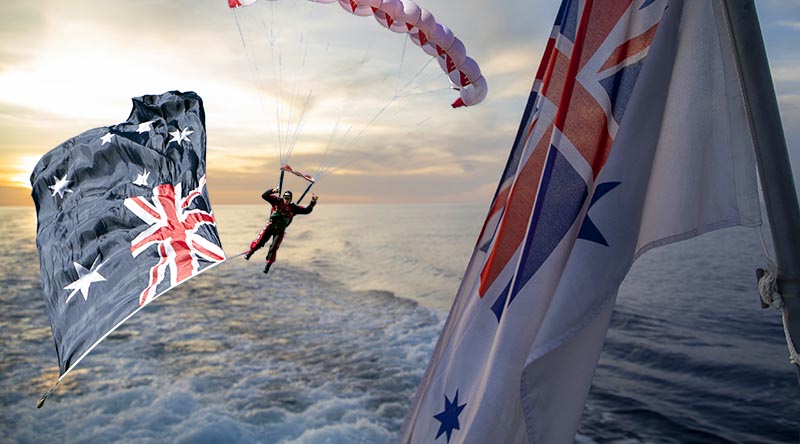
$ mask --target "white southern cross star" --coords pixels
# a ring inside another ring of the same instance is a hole
[[[111,142],[111,140],[114,136],[114,134],[110,133],[108,133],[101,137],[102,142],[101,146]]]
[[[148,132],[152,129],[151,124],[156,120],[151,120],[138,125],[137,133],[143,133]]]
[[[105,277],[99,274],[99,270],[103,266],[105,262],[98,264],[99,256],[97,256],[92,265],[90,270],[88,270],[80,264],[76,262],[73,263],[76,271],[78,275],[78,279],[63,288],[66,290],[69,289],[73,290],[67,298],[65,303],[69,303],[70,299],[79,291],[80,291],[85,301],[88,300],[90,285],[96,282],[106,281]]]
[[[143,172],[138,174],[137,178],[132,182],[135,185],[143,186],[147,186],[148,184],[148,180],[150,172],[146,170],[143,170]]]
[[[167,143],[170,143],[174,141],[181,145],[183,140],[192,141],[187,137],[194,132],[188,129],[190,128],[185,128],[182,130],[177,130],[169,133],[173,138]]]
[[[48,187],[53,190],[52,194],[53,198],[57,193],[62,199],[65,192],[73,193],[73,191],[67,188],[71,180],[66,179],[67,175],[65,174],[64,178],[59,179],[54,176],[54,180],[56,180],[56,182]]]

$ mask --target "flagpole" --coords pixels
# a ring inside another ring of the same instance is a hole
[[[785,313],[787,318],[786,327],[792,343],[800,345],[800,228],[800,211],[777,102],[756,10],[754,0],[723,0],[723,5],[729,21],[742,82],[742,87],[755,146],[758,168],[777,261],[777,287],[783,299]],[[800,365],[796,365],[798,379],[800,383]]]

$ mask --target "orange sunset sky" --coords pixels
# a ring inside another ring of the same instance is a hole
[[[464,42],[468,54],[478,62],[489,85],[489,96],[478,106],[454,110],[448,105],[457,97],[434,62],[402,35],[383,29],[373,19],[350,16],[336,4],[325,5],[293,0],[266,2],[256,14],[232,13],[225,0],[81,0],[71,1],[45,0],[34,2],[1,2],[0,12],[0,205],[32,205],[28,180],[31,170],[42,155],[70,137],[89,129],[124,122],[130,111],[130,98],[172,90],[195,91],[205,100],[208,143],[207,162],[209,191],[214,204],[259,203],[262,190],[276,185],[279,162],[276,145],[297,135],[290,164],[297,169],[313,172],[324,157],[325,148],[333,146],[335,173],[322,179],[314,189],[324,202],[489,202],[504,166],[558,6],[558,0],[509,0],[504,2],[427,0],[417,1]],[[794,42],[800,40],[800,2],[785,0],[759,0],[758,7],[792,161],[800,166],[800,58]]]

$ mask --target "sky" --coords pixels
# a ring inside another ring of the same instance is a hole
[[[31,205],[29,175],[39,158],[60,143],[89,129],[125,122],[131,108],[131,98],[174,90],[196,92],[203,98],[206,110],[208,188],[213,204],[259,204],[262,191],[278,184],[281,149],[293,148],[289,163],[296,169],[313,174],[322,163],[336,169],[314,186],[322,202],[407,203],[490,202],[516,132],[558,6],[559,0],[508,0],[501,2],[473,0],[420,0],[416,3],[428,10],[463,42],[468,55],[478,62],[490,88],[486,100],[475,106],[453,110],[449,105],[457,96],[434,62],[403,36],[380,27],[374,19],[350,16],[339,6],[292,0],[265,1],[233,13],[225,0],[43,0],[35,2],[0,1],[0,205]],[[795,42],[800,38],[800,3],[795,0],[760,0],[756,1],[795,176],[800,169],[800,60]],[[293,177],[286,185],[297,190],[305,185]]]

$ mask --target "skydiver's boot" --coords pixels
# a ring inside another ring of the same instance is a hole
[[[271,266],[271,263],[268,262],[265,266],[265,267],[263,271],[264,274],[268,274],[269,270]]]

